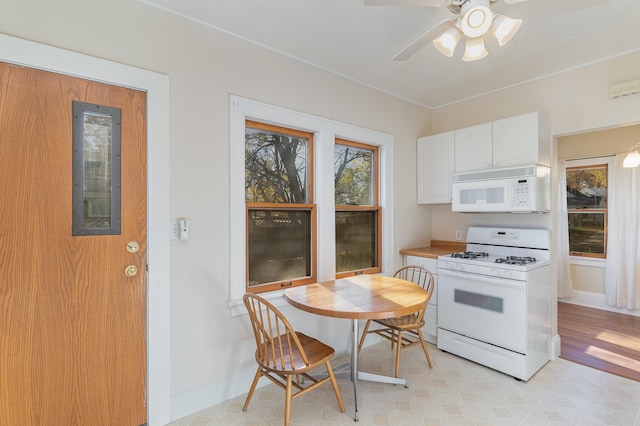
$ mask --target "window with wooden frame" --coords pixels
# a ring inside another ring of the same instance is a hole
[[[336,277],[342,277],[365,273],[381,273],[381,223],[381,208],[379,204],[379,186],[378,147],[336,138],[334,149],[334,173],[336,214],[335,218],[336,254]]]
[[[604,164],[594,161],[581,161],[582,165],[576,166],[568,166],[566,170],[569,243],[569,255],[574,256],[597,258],[606,258],[607,239],[608,197],[608,164]]]
[[[245,127],[245,175],[247,291],[257,293],[310,283],[316,281],[316,210],[313,193],[313,134],[296,130],[247,120]]]

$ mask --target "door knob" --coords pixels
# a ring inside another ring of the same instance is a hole
[[[137,275],[138,269],[135,265],[130,265],[126,267],[124,272],[126,276],[131,277]]]

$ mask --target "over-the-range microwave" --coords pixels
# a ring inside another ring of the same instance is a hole
[[[542,165],[531,165],[528,166],[468,172],[454,174],[452,180],[452,211],[469,213],[476,212],[508,212],[512,213],[549,212],[550,208],[550,168]]]

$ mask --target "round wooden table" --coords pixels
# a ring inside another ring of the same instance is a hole
[[[428,300],[428,293],[413,282],[387,276],[365,274],[352,277],[333,280],[291,288],[285,291],[285,299],[293,306],[304,311],[329,317],[352,319],[351,379],[354,385],[355,415],[354,420],[357,421],[357,380],[363,380],[406,385],[406,379],[380,375],[358,371],[358,320],[363,319],[367,320],[399,317],[413,313],[421,309]]]

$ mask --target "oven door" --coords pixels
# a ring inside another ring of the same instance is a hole
[[[438,274],[439,283],[438,304],[438,327],[456,333],[504,348],[523,354],[526,352],[527,324],[526,282],[439,269]]]

